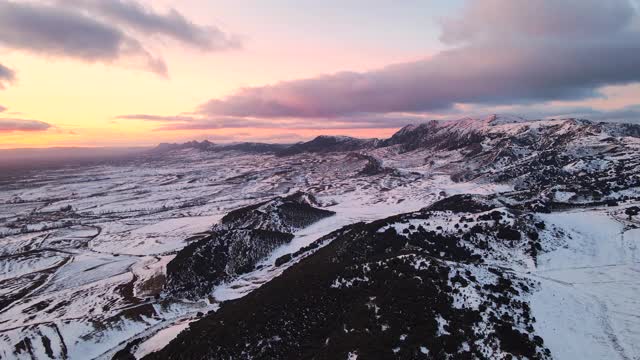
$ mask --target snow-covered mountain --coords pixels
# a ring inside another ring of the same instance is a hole
[[[162,143],[150,151],[156,153],[160,153],[170,151],[189,149],[194,149],[204,151],[218,152],[229,151],[236,151],[252,153],[270,153],[280,151],[289,147],[289,145],[283,144],[270,144],[264,143],[246,142],[227,144],[216,144],[206,140],[200,142],[196,141],[192,141],[180,144],[176,144]]]
[[[640,332],[637,272],[639,268],[640,126],[576,119],[527,120],[513,116],[493,115],[485,118],[437,121],[406,127],[384,141],[328,136],[293,145],[238,145],[232,148],[201,142],[164,146],[133,160],[75,168],[71,177],[67,168],[15,176],[0,183],[0,358],[173,358],[252,359],[327,358],[426,359],[430,358],[509,359],[633,359],[640,356],[637,336]]]
[[[354,151],[373,148],[377,146],[380,140],[376,139],[362,139],[345,136],[331,136],[321,135],[310,141],[295,144],[280,151],[279,156],[289,156],[304,153],[324,153],[337,152]]]

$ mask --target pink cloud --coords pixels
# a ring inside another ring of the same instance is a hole
[[[34,120],[29,120],[6,118],[0,118],[0,132],[8,132],[21,131],[26,132],[45,131],[51,128],[53,126],[42,121]]]
[[[630,24],[638,16],[627,0],[598,1],[594,0],[542,0],[515,4],[509,0],[470,1],[460,16],[443,21],[443,40],[460,45],[423,60],[391,66],[368,72],[344,72],[312,78],[277,83],[272,85],[244,88],[225,98],[210,100],[199,108],[203,115],[263,118],[291,117],[298,118],[342,117],[357,114],[440,111],[451,108],[456,104],[504,105],[518,103],[541,103],[553,100],[575,100],[601,96],[599,89],[607,85],[626,84],[640,81],[640,50],[639,33],[632,30]]]

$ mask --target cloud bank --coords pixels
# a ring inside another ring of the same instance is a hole
[[[13,82],[15,79],[15,72],[9,68],[0,63],[0,90],[5,89],[8,84]]]
[[[27,132],[36,132],[49,130],[53,126],[48,123],[36,120],[29,120],[6,118],[0,118],[0,133],[7,132],[14,132],[18,131]]]
[[[198,109],[200,113],[210,116],[225,116],[267,118],[285,117],[298,118],[340,117],[367,114],[440,111],[453,108],[457,104],[481,104],[489,106],[512,104],[541,103],[553,100],[575,100],[601,96],[598,89],[607,85],[627,84],[640,81],[640,33],[631,26],[638,15],[628,0],[544,0],[515,3],[511,0],[475,0],[468,2],[460,16],[443,21],[442,40],[454,46],[428,59],[409,63],[392,65],[379,70],[364,72],[345,72],[319,77],[278,83],[274,85],[244,88],[223,99],[212,99]]]
[[[143,43],[149,37],[169,38],[180,43],[206,51],[217,51],[240,47],[239,41],[214,27],[198,26],[172,8],[167,14],[158,13],[133,0],[60,0],[52,2],[19,2],[0,0],[0,47],[53,57],[64,57],[88,62],[115,63],[142,68],[163,76],[167,76],[167,66],[161,56],[151,53]],[[0,68],[0,80],[2,80],[2,68]]]
[[[601,110],[585,107],[562,107],[549,109],[543,112],[538,112],[538,116],[534,118],[563,118],[570,117],[590,119],[594,121],[613,122],[640,123],[640,105],[631,105],[622,108],[609,110]]]
[[[554,1],[548,0],[526,1],[488,0],[469,1],[459,16],[448,18],[441,21],[442,28],[441,41],[448,44],[488,42],[497,41],[518,41],[522,40],[558,38],[576,40],[623,32],[631,23],[635,15],[633,6],[629,0],[562,0]]]
[[[349,116],[334,118],[325,118],[303,119],[282,118],[278,119],[251,118],[241,117],[215,117],[183,115],[171,116],[165,116],[141,114],[120,115],[115,119],[136,120],[154,122],[162,124],[154,130],[159,131],[194,130],[205,130],[226,129],[230,128],[241,129],[247,128],[274,129],[318,130],[327,129],[366,129],[375,128],[382,129],[387,128],[392,129],[400,127],[410,123],[421,122],[431,120],[424,115],[418,114],[372,114],[365,116]]]
[[[193,23],[183,15],[174,9],[170,9],[165,15],[153,11],[132,0],[58,0],[59,4],[83,10],[89,14],[95,14],[110,21],[147,35],[165,36],[188,45],[196,47],[206,51],[215,51],[239,48],[241,44],[237,37],[226,33],[214,26],[201,26]]]
[[[74,58],[88,62],[99,62],[112,63],[125,57],[130,57],[140,59],[145,67],[154,72],[165,76],[167,71],[164,61],[151,55],[137,40],[127,35],[119,29],[97,21],[87,16],[68,9],[63,9],[47,5],[0,1],[0,46],[43,55]]]

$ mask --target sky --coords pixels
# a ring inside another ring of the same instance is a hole
[[[640,21],[638,0],[467,0],[322,0],[0,0],[0,148],[90,146],[151,146],[158,143],[208,139],[215,142],[259,141],[264,142],[295,142],[326,133],[366,137],[387,137],[406,124],[499,113],[517,114],[528,118],[581,117],[599,121],[640,122]]]

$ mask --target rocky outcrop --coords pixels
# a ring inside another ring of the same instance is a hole
[[[205,238],[189,245],[179,252],[175,258],[167,265],[167,281],[165,289],[166,294],[178,298],[197,299],[206,297],[216,285],[253,270],[258,262],[269,255],[275,248],[289,242],[293,239],[293,235],[284,233],[257,229],[233,230],[217,231]]]
[[[286,197],[278,197],[269,201],[231,211],[227,215],[222,218],[219,228],[226,229],[258,229],[290,233],[306,227],[324,218],[334,215],[334,212],[314,207],[318,206],[318,202],[312,195],[299,192]]]
[[[231,211],[214,228],[210,235],[182,249],[167,266],[167,281],[164,293],[172,297],[194,299],[206,297],[215,286],[254,270],[256,265],[278,247],[290,242],[294,237],[292,233],[326,217],[334,215],[336,213],[314,207],[318,202],[312,195],[299,192],[286,197],[278,197],[269,201]]]

